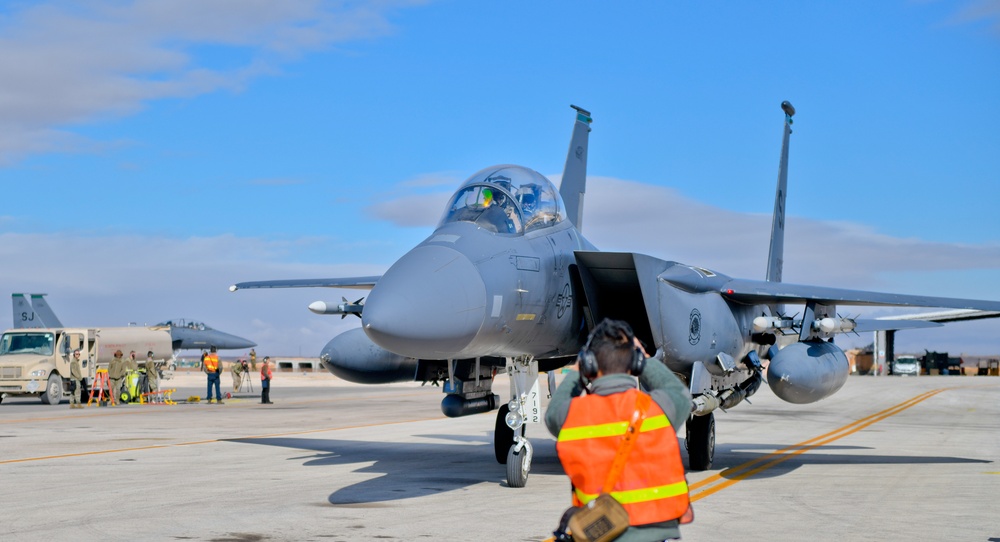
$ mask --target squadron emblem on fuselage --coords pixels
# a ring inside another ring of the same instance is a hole
[[[689,342],[691,345],[695,345],[700,342],[701,334],[701,312],[697,309],[693,309],[690,314],[689,331]]]

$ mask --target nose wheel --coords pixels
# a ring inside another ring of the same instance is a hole
[[[498,411],[495,425],[494,442],[495,455],[496,459],[499,464],[507,464],[510,450],[516,445],[515,430],[508,426],[506,422],[506,417],[510,410],[508,404],[503,404]],[[524,437],[525,433],[525,428],[523,425],[518,432],[520,437]]]
[[[506,460],[508,487],[519,488],[525,487],[530,469],[533,450],[528,440],[522,436],[519,436],[516,443],[510,447]]]

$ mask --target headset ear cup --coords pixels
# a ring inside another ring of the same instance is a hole
[[[588,349],[583,349],[579,354],[579,362],[580,374],[588,380],[594,380],[597,376],[598,370],[598,366],[595,354]]]
[[[634,376],[640,376],[645,368],[646,362],[646,358],[640,349],[637,348],[633,350],[633,358],[630,367],[630,373]]]

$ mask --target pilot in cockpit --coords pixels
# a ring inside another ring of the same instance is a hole
[[[491,228],[500,233],[514,233],[516,229],[513,218],[515,211],[513,206],[509,205],[506,197],[502,192],[484,188],[483,191],[483,204],[485,210],[476,222],[482,224],[491,226]]]

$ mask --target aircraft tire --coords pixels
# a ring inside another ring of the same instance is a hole
[[[515,446],[511,445],[509,449],[506,459],[508,486],[514,488],[521,488],[525,487],[528,476],[528,471],[526,462],[527,452],[523,447],[520,453],[515,451]]]
[[[507,426],[505,418],[509,411],[509,404],[502,404],[498,410],[495,425],[494,441],[495,455],[497,462],[501,464],[507,464],[508,452],[514,441],[514,430]]]
[[[691,416],[686,423],[686,433],[685,446],[688,452],[689,470],[696,471],[711,469],[714,456],[715,442],[715,431],[714,414],[710,413],[703,416]]]
[[[45,391],[41,394],[40,399],[43,404],[58,405],[62,399],[62,379],[58,374],[52,373],[49,377],[46,386]]]

